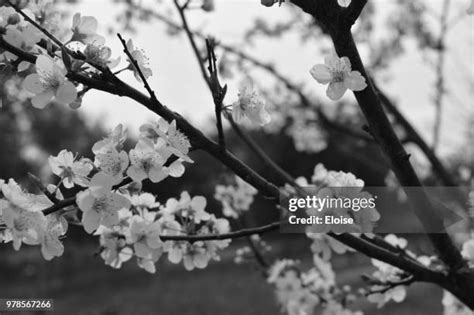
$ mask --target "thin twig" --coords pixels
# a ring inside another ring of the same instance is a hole
[[[219,145],[225,150],[225,138],[222,121],[222,116],[223,102],[227,92],[227,85],[222,87],[219,80],[217,64],[217,59],[215,55],[214,46],[214,40],[206,39],[206,44],[208,55],[208,60],[209,64],[208,68],[209,74],[209,80],[208,78],[209,85],[213,98],[215,106],[216,126],[218,133],[218,137]]]
[[[154,91],[150,86],[138,63],[134,58],[129,50],[127,46],[127,43],[119,33],[117,35],[122,44],[124,53],[126,54],[129,59],[130,62],[138,73],[141,80],[144,85],[145,88],[148,92],[151,98],[154,102],[159,103],[157,99]]]
[[[254,235],[259,235],[268,232],[276,230],[280,227],[281,223],[279,222],[273,222],[273,223],[266,225],[254,228],[246,228],[233,232],[221,234],[195,235],[166,235],[159,237],[164,241],[170,240],[177,241],[188,241],[192,242],[197,241],[222,240],[228,239],[232,239]]]

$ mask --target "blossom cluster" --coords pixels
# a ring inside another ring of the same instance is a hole
[[[31,94],[31,102],[34,107],[41,109],[52,103],[68,105],[75,109],[80,106],[83,94],[88,90],[85,86],[82,92],[78,92],[79,84],[70,79],[72,73],[81,72],[84,76],[95,77],[106,68],[112,69],[119,65],[120,58],[111,59],[111,49],[105,45],[105,37],[98,33],[98,22],[96,18],[91,16],[82,16],[79,12],[73,15],[70,28],[64,28],[61,24],[61,13],[55,10],[52,1],[28,1],[21,9],[28,19],[17,13],[13,7],[0,6],[0,34],[7,43],[26,53],[34,54],[36,58],[33,72],[26,77],[23,83],[23,88]],[[139,69],[146,79],[152,75],[148,60],[143,51],[135,47],[132,40],[127,40],[127,48],[133,60],[128,60],[129,66],[122,70],[131,70],[139,82],[140,80]],[[20,58],[12,52],[0,50],[0,64],[13,64],[20,73],[30,69],[30,64]],[[57,43],[61,39],[65,39],[65,44]],[[43,29],[41,30],[31,23],[35,23]]]
[[[217,185],[215,188],[215,193],[214,198],[222,203],[223,211],[224,216],[229,217],[236,219],[244,212],[248,211],[250,207],[254,200],[254,197],[257,192],[257,190],[237,176],[235,176],[235,184],[226,186],[222,185]]]
[[[69,219],[81,225],[88,234],[100,235],[101,255],[107,265],[118,268],[127,260],[136,257],[138,266],[150,272],[155,272],[155,264],[164,252],[172,263],[182,262],[187,270],[206,267],[209,261],[219,259],[218,251],[228,246],[230,240],[210,240],[191,243],[185,240],[161,240],[162,237],[194,235],[223,234],[231,231],[227,219],[219,219],[205,211],[206,199],[200,196],[191,197],[187,192],[183,192],[179,200],[172,198],[161,206],[152,194],[141,192],[141,182],[147,179],[156,183],[170,176],[179,178],[185,172],[184,162],[193,163],[188,155],[191,146],[187,138],[177,129],[175,120],[171,123],[161,120],[154,124],[142,125],[136,146],[127,153],[123,148],[128,134],[120,124],[107,137],[95,143],[92,149],[94,160],[76,157],[66,149],[49,158],[50,169],[60,180],[56,186],[50,185],[44,195],[35,195],[25,192],[12,178],[7,183],[0,181],[2,196],[0,200],[0,241],[7,243],[12,241],[14,249],[19,250],[22,244],[41,245],[41,252],[46,260],[63,255],[64,248],[61,239],[66,233]],[[45,214],[45,210],[54,207],[55,203],[64,199],[63,194],[76,187],[82,189],[75,195],[75,205],[61,210]]]
[[[341,254],[346,252],[350,249],[345,245],[336,240],[329,237],[324,233],[330,232],[339,233],[345,232],[356,233],[371,233],[376,223],[380,218],[378,211],[374,208],[367,207],[355,212],[346,208],[330,208],[320,212],[314,209],[307,209],[308,215],[313,215],[318,216],[331,214],[337,216],[342,216],[354,219],[354,224],[350,226],[350,230],[341,230],[341,225],[320,225],[308,227],[306,231],[307,236],[313,241],[312,248],[313,253],[320,256],[326,260],[330,259],[332,251]],[[355,177],[352,173],[348,173],[341,171],[334,171],[328,170],[321,164],[317,164],[312,175],[310,182],[304,177],[300,177],[296,179],[297,184],[302,187],[307,187],[311,190],[311,194],[315,193],[322,197],[326,196],[330,196],[339,198],[343,197],[352,198],[365,198],[369,199],[372,196],[367,192],[363,191],[364,181]],[[288,190],[292,193],[292,188]]]
[[[201,241],[190,243],[186,241],[162,240],[162,238],[174,236],[220,234],[229,232],[230,228],[227,219],[219,219],[205,211],[206,199],[201,196],[191,197],[187,192],[183,192],[179,200],[171,198],[164,205],[160,205],[151,194],[145,193],[130,196],[131,210],[119,210],[119,222],[111,227],[102,226],[94,233],[100,235],[101,255],[107,265],[117,268],[134,256],[136,257],[138,266],[151,273],[156,273],[155,264],[163,254],[167,254],[168,260],[176,264],[182,262],[186,270],[192,270],[196,268],[205,268],[210,260],[219,260],[218,251],[228,246],[231,240],[219,240]]]
[[[368,301],[376,304],[379,308],[383,306],[388,302],[392,300],[399,303],[405,299],[407,293],[406,291],[406,287],[403,283],[409,276],[403,271],[401,269],[372,258],[371,262],[376,269],[370,277],[370,282],[371,284],[368,293]],[[412,259],[417,260],[422,265],[429,267],[433,267],[435,264],[435,258],[426,256],[417,256],[412,252],[406,249],[408,243],[406,239],[397,236],[393,234],[390,234],[385,236],[384,240],[395,248],[402,250]]]
[[[335,279],[335,275],[330,264],[323,260],[315,257],[313,267],[306,271],[302,271],[297,261],[286,259],[278,260],[270,267],[267,282],[275,286],[275,292],[276,298],[284,313],[290,315],[306,315],[315,314],[318,309],[321,314],[363,315],[361,311],[353,311],[347,308],[347,304],[355,299],[354,295],[350,293],[350,286],[340,289],[336,286]]]
[[[444,307],[444,315],[472,315],[473,311],[469,309],[469,308],[453,295],[449,291],[444,291],[444,295],[443,298],[442,303]],[[470,268],[474,268],[474,234],[472,234],[470,238],[466,240],[463,244],[461,253],[463,257],[467,261]]]

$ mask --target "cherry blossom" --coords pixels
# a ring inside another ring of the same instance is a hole
[[[64,251],[64,247],[62,243],[59,238],[66,233],[68,228],[68,224],[64,217],[52,214],[48,216],[45,222],[45,226],[42,232],[40,237],[41,249],[42,254],[45,260],[50,260],[56,257],[62,256]]]
[[[128,238],[128,243],[133,244],[134,252],[136,256],[143,259],[150,260],[154,259],[157,255],[157,251],[161,252],[160,253],[160,257],[163,249],[163,243],[160,238],[161,228],[161,224],[157,221],[153,222],[147,220],[141,216],[136,215],[131,218],[130,226],[130,230]]]
[[[164,208],[160,211],[165,214],[177,216],[185,218],[197,224],[201,223],[201,221],[206,221],[210,219],[210,215],[205,211],[205,208],[207,203],[206,199],[202,196],[194,196],[192,199],[187,191],[182,192],[179,200],[172,198],[168,199]]]
[[[141,211],[148,209],[158,208],[160,205],[160,203],[156,201],[156,197],[150,193],[142,193],[138,194],[131,195],[130,198],[132,206]]]
[[[238,100],[232,104],[232,116],[235,122],[239,123],[245,117],[252,123],[262,126],[266,125],[270,122],[271,118],[269,114],[265,109],[265,104],[264,100],[260,97],[257,91],[250,85],[246,83],[242,83],[238,95]]]
[[[123,208],[130,208],[131,203],[127,198],[117,193],[111,191],[114,183],[112,178],[104,173],[98,173],[92,178],[88,189],[77,194],[77,202],[79,209],[83,212],[82,221],[86,232],[91,233],[101,225],[108,227],[111,227],[119,222],[119,216],[118,211]]]
[[[8,27],[4,36],[3,37],[5,41],[14,46],[22,50],[27,52],[31,52],[34,48],[37,43],[41,40],[42,34],[35,28],[32,25],[28,24],[27,25],[15,27]],[[8,61],[13,61],[17,60],[17,56],[9,52],[5,52],[3,58],[0,56],[0,61],[4,59]],[[25,62],[21,62],[18,67],[18,71],[23,71],[29,68],[29,63]]]
[[[299,266],[299,262],[287,259],[277,260],[269,269],[267,281],[275,286],[275,294],[278,302],[281,306],[283,312],[287,314],[315,314],[316,307],[320,306],[322,301],[325,300],[324,307],[330,307],[328,302],[338,303],[335,300],[338,290],[335,286],[335,275],[329,263],[317,258],[316,257],[314,267],[305,272],[301,271]]]
[[[366,81],[359,71],[351,71],[351,65],[350,60],[346,57],[339,58],[339,57],[333,55],[325,58],[325,64],[316,64],[310,71],[311,75],[321,84],[329,84],[326,94],[332,100],[337,100],[342,97],[347,89],[354,91],[363,91],[367,86]]]
[[[88,185],[89,181],[87,177],[91,171],[93,167],[90,161],[85,159],[81,159],[76,162],[72,152],[65,150],[61,150],[56,157],[52,156],[48,159],[49,164],[53,173],[61,178],[63,183],[64,187],[68,188],[72,188],[76,184],[80,186],[86,187]]]
[[[35,195],[24,192],[18,184],[11,178],[8,183],[1,186],[1,190],[5,199],[0,199],[0,210],[3,220],[6,225],[13,242],[13,246],[15,250],[19,250],[22,243],[30,245],[35,245],[40,244],[41,235],[45,226],[46,219],[41,210],[47,208],[53,204],[45,196],[39,195]]]
[[[97,34],[98,23],[96,18],[91,16],[83,16],[82,17],[80,13],[76,13],[73,17],[72,30],[73,34],[70,42],[78,41],[84,44],[92,44],[96,45],[101,46],[105,43],[105,38]]]
[[[131,177],[135,182],[140,182],[147,178],[154,183],[159,182],[166,178],[169,174],[164,166],[165,160],[158,152],[153,142],[149,139],[142,138],[138,142],[134,149],[130,150],[129,154],[130,158],[131,164],[127,171],[127,175]]]
[[[238,218],[242,212],[249,210],[250,206],[253,202],[255,193],[257,195],[257,190],[252,186],[247,183],[237,176],[235,176],[235,185],[223,186],[225,185],[216,185],[215,191],[214,198],[222,203],[224,216],[235,218]]]
[[[151,69],[149,66],[149,61],[147,57],[145,55],[144,51],[136,48],[133,43],[132,39],[129,39],[126,44],[127,48],[131,55],[138,65],[138,66],[145,78],[146,79],[148,79],[153,74]],[[142,82],[142,80],[137,69],[136,69],[133,64],[129,59],[129,69],[132,70],[137,81]]]
[[[118,151],[122,151],[123,144],[127,138],[127,129],[122,126],[124,125],[119,124],[112,130],[106,138],[95,143],[92,148],[92,153],[97,154],[104,151],[108,151],[110,147],[114,147]]]
[[[375,284],[371,286],[370,291],[372,292],[368,297],[369,301],[377,304],[379,308],[381,307],[391,300],[393,300],[398,303],[403,301],[406,296],[406,291],[405,286],[401,285],[386,288],[388,284],[400,282],[401,278],[403,274],[402,270],[388,264],[372,258],[371,263],[378,269],[371,275],[381,284]],[[398,238],[393,234],[385,237],[385,240],[395,246],[401,245],[402,246],[406,246],[406,241]]]
[[[333,300],[330,300],[325,307],[321,315],[363,315],[363,311],[353,311],[344,307],[343,305]]]
[[[170,123],[163,119],[161,119],[155,124],[145,124],[140,127],[141,135],[154,141],[162,150],[162,155],[168,157],[170,153],[189,163],[193,162],[188,155],[191,145],[187,136],[177,129],[176,121],[174,120]],[[168,149],[169,153],[164,152]]]
[[[128,154],[122,150],[123,144],[128,134],[122,125],[118,125],[109,135],[108,137],[95,143],[91,150],[95,155],[94,163],[96,167],[100,169],[101,171],[114,178],[114,183],[118,184],[123,179],[123,175],[127,168],[128,168],[129,162]]]
[[[209,258],[206,254],[206,250],[203,246],[205,242],[196,242],[192,244],[186,243],[183,255],[183,264],[186,270],[190,271],[194,269],[194,268],[203,269],[208,266]]]
[[[117,269],[121,268],[123,263],[129,260],[133,257],[133,251],[130,247],[126,246],[125,237],[119,233],[115,231],[110,229],[104,228],[100,235],[100,243],[102,248],[101,255],[105,262],[105,264]]]
[[[32,105],[37,108],[41,109],[51,102],[54,101],[61,104],[68,105],[77,99],[77,92],[75,87],[66,77],[67,72],[61,59],[54,59],[46,55],[38,55],[36,62],[36,69],[37,73],[31,74],[26,77],[23,83],[24,88],[35,95],[32,99]]]
[[[110,48],[105,46],[100,45],[93,43],[95,44],[87,44],[82,53],[83,53],[86,61],[94,65],[99,65],[103,67],[115,68],[120,62],[120,57],[115,59],[111,59],[112,52]]]
[[[342,254],[353,251],[351,248],[333,238],[326,235],[322,233],[311,233],[311,230],[306,232],[307,237],[313,240],[311,247],[311,251],[312,251],[314,255],[318,255],[320,257],[324,260],[328,261],[331,257],[333,252],[337,254]]]
[[[467,306],[460,301],[448,291],[444,291],[443,300],[442,298],[442,303],[444,307],[444,315],[471,315],[474,313]]]
[[[287,128],[286,133],[292,137],[296,150],[300,152],[317,153],[322,151],[326,149],[328,145],[326,137],[325,131],[316,124],[314,123],[308,124],[300,122],[295,122],[291,127]]]

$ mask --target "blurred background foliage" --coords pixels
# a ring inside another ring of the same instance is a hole
[[[8,246],[0,246],[0,297],[48,297],[56,299],[56,311],[61,314],[275,314],[279,311],[273,300],[271,288],[252,266],[241,266],[233,264],[233,253],[243,242],[237,241],[223,254],[222,262],[211,264],[206,270],[189,272],[162,261],[155,276],[147,275],[131,263],[118,271],[106,267],[96,254],[99,241],[72,226],[65,241],[65,256],[45,263],[36,248],[15,252]],[[244,75],[252,77],[272,105],[272,110],[281,112],[279,128],[263,131],[249,129],[250,135],[275,162],[292,175],[310,177],[316,164],[321,162],[329,169],[351,172],[364,180],[367,186],[383,186],[389,171],[387,163],[374,143],[365,141],[343,130],[325,124],[302,106],[300,98],[270,71],[229,52],[219,50],[221,73],[224,78],[234,78]],[[2,107],[0,111],[0,179],[14,178],[30,190],[36,191],[27,176],[28,171],[48,182],[55,182],[47,167],[47,158],[66,148],[82,156],[93,158],[90,147],[108,132],[104,126],[87,121],[80,111],[53,105],[44,110],[33,109],[20,87],[21,79],[11,77],[9,67],[3,67],[0,73]],[[424,1],[398,1],[392,1],[392,12],[382,21],[377,17],[374,1],[370,2],[356,29],[357,39],[368,56],[369,68],[376,79],[384,78],[392,61],[404,55],[406,41],[411,40],[433,60],[442,49],[434,21]],[[178,179],[168,179],[156,185],[145,184],[144,189],[157,195],[161,203],[187,189],[192,195],[205,195],[208,199],[208,210],[221,216],[220,206],[213,198],[215,185],[229,182],[232,174],[223,166],[203,152],[192,152],[194,165],[188,166],[185,175]],[[331,48],[320,26],[297,10],[290,9],[289,20],[271,23],[259,18],[244,34],[245,41],[239,48],[248,52],[262,40],[283,39],[290,33],[297,33],[303,45],[320,40],[322,52]],[[168,1],[154,1],[114,0],[124,8],[114,26],[133,32],[139,23],[160,23],[152,16],[156,13],[170,13]],[[390,304],[382,314],[441,314],[441,291],[430,286],[416,285],[409,289],[410,297],[403,305]],[[454,152],[444,159],[449,171],[459,183],[469,183],[462,172],[473,171],[474,159],[472,155],[474,122],[472,112],[467,112],[466,135],[461,134],[467,149]],[[342,101],[334,106],[308,93],[308,98],[334,122],[363,134],[364,120],[351,102]],[[311,263],[308,240],[298,235],[281,235],[275,233],[264,237],[273,246],[272,257],[299,257],[305,265]],[[357,254],[350,254],[334,259],[339,282],[361,285],[359,275],[370,270],[368,259]],[[269,180],[282,185],[275,177],[229,128],[226,132],[226,143],[232,152]],[[246,219],[252,226],[275,220],[279,215],[265,198],[258,197]],[[308,141],[325,142],[316,150],[295,150],[295,138],[311,130],[317,124],[318,137],[308,137]],[[425,183],[440,183],[422,158],[417,165],[423,171]],[[417,235],[412,235],[412,247],[426,252],[430,248]],[[370,314],[381,314],[374,306],[362,303],[358,306]],[[380,23],[385,25],[386,34],[379,36],[377,32]],[[180,31],[170,26],[170,36],[177,36]],[[404,130],[396,126],[400,136],[404,137]],[[472,80],[464,83],[468,89],[472,87]],[[472,100],[467,100],[468,107],[472,108]],[[413,156],[416,164],[419,154]],[[133,146],[133,138],[127,144]],[[302,85],[300,91],[307,93]],[[300,133],[294,131],[296,124]]]

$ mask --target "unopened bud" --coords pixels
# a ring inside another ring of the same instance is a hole
[[[270,7],[274,5],[275,1],[273,0],[261,0],[261,4],[267,7]]]
[[[7,24],[14,25],[20,22],[20,18],[19,14],[15,13],[12,14],[8,17]]]

